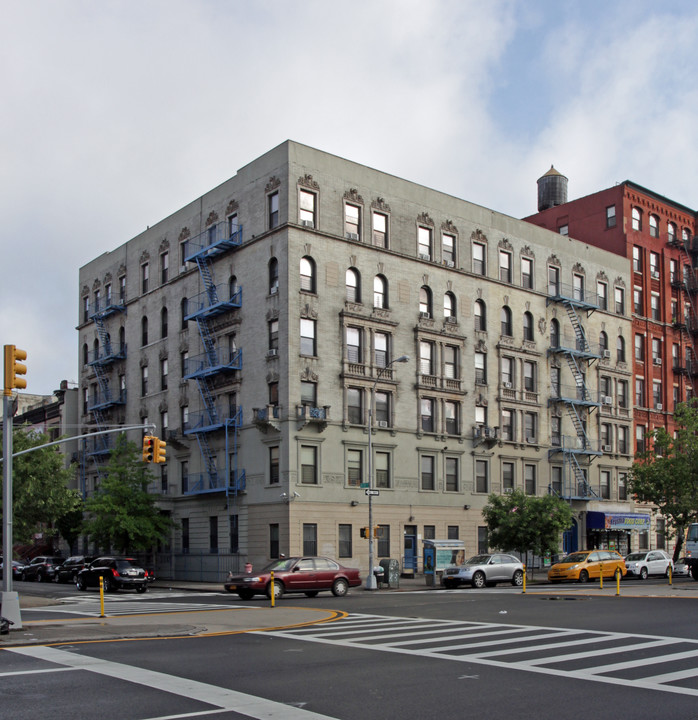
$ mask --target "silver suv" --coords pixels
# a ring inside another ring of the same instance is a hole
[[[463,565],[445,568],[442,575],[442,584],[447,588],[455,588],[462,584],[469,584],[473,587],[480,588],[502,582],[509,582],[515,586],[521,586],[523,582],[523,574],[524,570],[522,562],[512,555],[501,553],[478,555],[471,557]]]

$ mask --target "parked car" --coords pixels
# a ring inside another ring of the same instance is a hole
[[[589,551],[581,551],[569,554],[559,562],[552,565],[548,572],[548,579],[554,583],[574,580],[584,583],[601,576],[601,568],[603,568],[603,577],[614,578],[616,570],[620,570],[622,578],[626,575],[627,571],[623,557],[615,551],[593,550]]]
[[[50,573],[52,573],[55,566],[63,562],[65,558],[58,556],[37,556],[30,561],[23,569],[21,573],[21,581],[33,581],[44,582],[51,579]]]
[[[681,557],[674,563],[673,572],[673,576],[690,576],[690,570],[685,557]]]
[[[154,569],[150,568],[144,567],[145,574],[146,576],[146,580],[151,584],[155,579],[155,573]],[[132,557],[128,557],[124,558],[136,565],[140,566],[140,562],[136,559]]]
[[[68,558],[61,564],[54,567],[53,580],[58,583],[71,582],[76,582],[79,571],[95,559],[94,556],[75,555]]]
[[[329,590],[336,596],[345,596],[349,588],[359,586],[361,582],[358,569],[345,567],[328,557],[306,556],[285,558],[272,561],[260,571],[241,574],[230,573],[224,585],[227,592],[236,593],[242,600],[248,600],[257,594],[272,595],[271,572],[274,571],[274,596],[278,599],[285,593],[303,593],[310,597],[314,597],[321,591]]]
[[[644,580],[650,575],[661,575],[668,576],[673,564],[670,556],[662,550],[653,550],[649,551],[641,551],[632,553],[624,557],[628,575]]]
[[[103,586],[104,592],[109,592],[126,589],[134,589],[140,593],[146,592],[148,585],[144,569],[136,565],[126,558],[113,556],[103,556],[98,558],[78,572],[76,583],[78,589],[83,591],[90,587],[99,587],[100,577],[103,578]]]
[[[445,568],[442,574],[442,584],[448,588],[455,588],[462,584],[468,584],[476,588],[481,588],[487,585],[492,585],[502,582],[511,582],[512,585],[519,586],[523,585],[523,576],[524,570],[522,562],[513,555],[501,553],[476,555],[468,559],[463,565]]]
[[[13,579],[17,580],[21,579],[21,573],[25,566],[24,564],[16,560],[12,560],[12,575]],[[0,578],[4,577],[3,576],[4,570],[4,563],[0,558]]]

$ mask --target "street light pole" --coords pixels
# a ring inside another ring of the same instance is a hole
[[[403,355],[389,362],[382,368],[378,372],[372,387],[371,393],[369,398],[368,421],[368,488],[367,492],[368,500],[368,535],[369,547],[368,572],[365,584],[365,590],[377,590],[377,582],[373,571],[374,565],[374,540],[373,507],[372,503],[373,495],[373,460],[372,441],[373,419],[373,401],[378,381],[393,363],[404,363],[409,361],[409,356]]]

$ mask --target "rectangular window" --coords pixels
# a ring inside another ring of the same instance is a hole
[[[654,252],[650,252],[650,272],[651,278],[655,279],[659,279],[659,268],[660,262],[658,253]]]
[[[362,340],[362,334],[360,328],[350,327],[346,327],[347,360],[351,363],[363,363]]]
[[[268,196],[268,221],[269,229],[272,229],[278,226],[279,222],[279,195],[277,191]],[[276,556],[272,555],[272,557],[278,557]]]
[[[420,226],[418,229],[418,254],[420,259],[428,260],[432,260],[432,229]]]
[[[447,540],[459,540],[459,526],[455,525],[447,525]]]
[[[509,388],[513,387],[514,381],[513,369],[514,365],[513,359],[508,357],[503,357],[501,360],[501,380],[504,387]]]
[[[420,402],[421,412],[421,427],[424,432],[434,432],[434,400],[431,398],[421,398]]]
[[[642,249],[637,246],[633,246],[633,272],[642,274]]]
[[[627,473],[619,473],[618,478],[618,500],[627,500]]]
[[[656,548],[662,550],[666,549],[666,541],[665,518],[657,518],[656,523]]]
[[[513,491],[515,486],[515,466],[513,462],[502,462],[502,492]]]
[[[551,416],[551,442],[552,446],[556,447],[560,447],[562,445],[561,422],[561,417]]]
[[[628,409],[628,381],[623,380],[618,382],[617,387],[617,394],[618,404],[620,408]]]
[[[531,361],[524,361],[523,365],[524,381],[524,389],[528,392],[536,392],[536,363]]]
[[[646,403],[645,386],[645,382],[643,378],[636,378],[635,383],[635,405],[642,408],[647,407]]]
[[[616,227],[616,210],[615,205],[606,207],[606,227],[611,228]]]
[[[389,402],[389,394],[381,391],[377,391],[374,396],[375,412],[375,420],[379,427],[388,427],[392,424],[390,423]]]
[[[361,239],[361,208],[358,206],[349,204],[345,204],[345,235],[349,240],[360,241]]]
[[[487,493],[489,490],[489,475],[488,460],[475,460],[475,492],[482,493]]]
[[[447,345],[443,347],[444,369],[444,376],[448,379],[455,379],[459,377],[458,368],[458,348],[455,346]]]
[[[499,253],[499,280],[503,282],[511,283],[512,277],[512,255],[508,252],[500,250]]]
[[[148,392],[148,366],[141,367],[141,396],[146,396]]]
[[[651,318],[657,321],[661,321],[661,310],[660,297],[658,293],[651,293]]]
[[[645,451],[646,447],[645,445],[646,427],[643,425],[636,425],[636,444],[637,452],[641,453]]]
[[[548,295],[553,296],[558,296],[560,293],[560,269],[556,266],[548,266]]]
[[[277,446],[269,447],[269,484],[278,484],[280,479],[279,476],[279,449]]]
[[[638,362],[644,362],[645,357],[644,348],[644,336],[640,334],[635,334],[634,339],[634,350],[635,360]]]
[[[600,473],[600,497],[603,499],[610,499],[610,471],[602,470]]]
[[[122,304],[126,301],[126,276],[119,276],[119,299]]]
[[[501,412],[501,425],[500,429],[501,433],[501,439],[507,441],[514,441],[514,415],[512,411],[508,409],[503,409]]]
[[[311,319],[301,318],[300,321],[300,355],[315,356],[316,354],[316,321]]]
[[[374,246],[386,248],[388,247],[388,216],[382,213],[374,212],[373,214],[372,227],[372,243]]]
[[[429,539],[431,540],[436,539],[436,527],[433,525],[424,525],[423,535],[424,539]]]
[[[446,457],[446,482],[445,489],[449,492],[457,492],[459,489],[459,462],[458,458],[454,458]]]
[[[347,450],[347,485],[354,487],[359,487],[363,479],[362,458],[362,450]]]
[[[160,373],[161,377],[161,390],[167,390],[168,386],[168,362],[167,358],[163,358],[161,361]]]
[[[313,382],[301,381],[301,404],[304,406],[316,408],[317,406],[317,383]]]
[[[535,495],[537,491],[536,484],[536,471],[537,469],[535,464],[525,464],[524,469],[524,477],[525,493],[528,495]]]
[[[444,401],[444,417],[446,434],[451,435],[460,435],[459,424],[459,406],[457,402],[453,401]]]
[[[442,236],[442,261],[449,267],[453,267],[455,264],[455,236],[445,232]]]
[[[149,263],[144,263],[141,267],[141,271],[142,293],[144,294],[148,292],[149,278]]]
[[[304,484],[318,484],[317,469],[317,447],[313,446],[301,446],[301,482]]]
[[[362,391],[358,388],[347,388],[347,419],[350,424],[363,424]]]
[[[477,550],[478,554],[484,554],[488,553],[488,530],[486,526],[478,526],[477,531]]]
[[[434,375],[434,343],[427,341],[420,341],[420,372],[424,375]]]
[[[390,488],[390,454],[387,452],[376,452],[375,457],[375,469],[374,473],[375,487],[380,488]]]
[[[625,293],[624,289],[619,287],[614,287],[615,309],[615,313],[622,315],[625,313]]]
[[[230,546],[230,552],[234,554],[239,552],[239,517],[237,514],[229,515],[229,524]]]
[[[161,285],[167,283],[169,278],[169,252],[165,252],[160,255]]]
[[[551,469],[552,487],[553,493],[557,495],[558,497],[562,495],[562,478],[563,468],[559,466],[553,466]]]
[[[608,310],[608,285],[604,282],[597,282],[597,304],[601,310]]]
[[[420,460],[421,466],[421,490],[431,491],[435,490],[434,463],[434,457],[429,455],[422,455]]]
[[[585,301],[585,280],[584,276],[577,274],[573,274],[573,296],[575,300],[580,301]]]
[[[620,426],[618,429],[618,449],[619,453],[624,454],[628,454],[629,450],[628,437],[628,428],[624,426]]]
[[[653,397],[653,405],[652,407],[656,410],[663,410],[663,401],[662,384],[661,380],[654,380],[652,385]]]
[[[386,367],[388,360],[388,334],[380,332],[376,332],[374,336],[374,344],[375,366],[381,368]]]
[[[280,541],[279,524],[275,523],[269,525],[269,554],[270,558],[278,558],[280,554]]]
[[[643,292],[641,287],[635,286],[633,289],[633,312],[638,315],[643,315]]]
[[[185,554],[189,552],[190,546],[189,518],[181,518],[182,540],[182,553]]]
[[[279,320],[271,320],[268,325],[268,347],[269,351],[273,351],[270,353],[276,355],[278,351],[279,341]]]
[[[339,524],[338,529],[338,557],[343,558],[351,558],[353,553],[352,544],[352,525],[348,524]]]
[[[312,228],[316,227],[316,197],[315,193],[305,190],[300,190],[299,201],[299,219],[301,225]]]
[[[486,362],[486,354],[481,352],[475,352],[474,355],[475,377],[475,383],[485,385],[487,384]]]
[[[524,257],[521,260],[521,283],[523,288],[528,289],[533,289],[534,285],[533,280],[533,259]]]
[[[313,556],[317,555],[317,525],[312,523],[303,523],[303,554],[306,555]]]
[[[185,460],[180,462],[180,472],[181,492],[183,495],[188,493],[189,489],[188,461]]]
[[[486,275],[486,245],[475,241],[472,245],[473,265],[473,273],[482,276]]]
[[[378,557],[390,557],[390,525],[378,525],[378,532],[377,553]]]
[[[537,413],[527,412],[524,415],[524,430],[526,442],[531,443],[536,443],[537,441],[538,418]]]
[[[218,516],[209,516],[209,545],[211,554],[218,554]]]

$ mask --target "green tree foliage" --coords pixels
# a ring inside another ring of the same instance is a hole
[[[677,537],[674,560],[680,555],[683,542],[683,530],[689,523],[698,521],[698,405],[694,402],[682,403],[675,408],[674,417],[677,429],[674,438],[661,427],[648,434],[645,451],[637,454],[628,481],[629,489],[640,502],[653,503],[655,512],[659,511],[666,520],[669,534],[676,533]]]
[[[82,532],[83,518],[83,504],[81,500],[77,506],[57,518],[55,525],[60,534],[69,545],[72,554],[75,550],[75,545]]]
[[[527,495],[519,489],[504,495],[491,494],[488,499],[488,503],[483,509],[483,515],[488,531],[488,540],[490,547],[505,551],[517,550],[522,556],[529,551],[537,555],[543,555],[548,552],[556,553],[559,548],[561,533],[571,525],[573,516],[569,505],[554,495],[538,496]]]
[[[141,449],[126,440],[125,435],[120,434],[106,468],[106,476],[100,483],[98,490],[86,500],[84,505],[86,517],[82,530],[103,548],[110,548],[122,553],[153,548],[158,542],[167,538],[174,522],[156,506],[156,498],[146,490],[154,478],[147,465],[142,462]]]
[[[78,506],[80,502],[79,493],[68,488],[74,472],[64,467],[64,455],[55,446],[37,449],[13,459],[13,542],[29,543],[34,534],[53,527],[58,519]],[[13,432],[13,454],[48,443],[50,439],[44,434],[18,427]],[[0,496],[0,508],[2,503]]]

